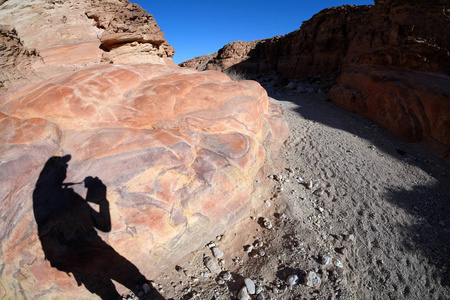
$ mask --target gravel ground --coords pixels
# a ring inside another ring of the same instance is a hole
[[[269,162],[265,173],[256,181],[250,216],[201,249],[185,257],[174,269],[164,270],[153,284],[166,299],[414,299],[450,299],[450,165],[421,144],[410,144],[397,139],[367,120],[338,108],[326,100],[326,95],[279,90],[269,92],[273,101],[282,107],[291,130],[291,136],[280,151],[279,159]]]

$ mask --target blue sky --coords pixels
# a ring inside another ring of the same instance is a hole
[[[299,28],[303,22],[309,19],[321,10],[325,8],[347,4],[361,5],[374,3],[373,1],[361,0],[349,0],[345,1],[339,0],[285,1],[281,0],[275,1],[251,1],[245,0],[207,1],[169,0],[163,1],[129,0],[138,4],[152,14],[165,35],[166,40],[174,47],[176,52],[173,60],[177,63],[202,55],[216,52],[226,44],[233,41],[249,41],[259,39],[270,38],[274,36],[287,34]]]

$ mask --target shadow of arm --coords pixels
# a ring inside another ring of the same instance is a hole
[[[98,212],[91,210],[91,216],[93,220],[95,227],[100,230],[104,232],[109,232],[111,229],[111,219],[109,209],[109,203],[106,197],[106,187],[99,178],[86,177],[85,181],[85,185],[88,189],[86,201],[93,203],[98,204],[100,208]]]

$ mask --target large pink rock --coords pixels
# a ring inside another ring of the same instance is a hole
[[[1,298],[88,298],[92,296],[88,290],[78,286],[73,278],[51,267],[44,255],[37,233],[32,196],[39,174],[48,158],[57,155],[71,154],[66,182],[80,182],[87,176],[98,176],[107,187],[107,196],[110,206],[112,229],[109,233],[101,233],[101,237],[119,253],[128,259],[150,280],[163,268],[173,264],[184,255],[203,245],[218,234],[248,215],[254,178],[262,167],[266,156],[276,151],[287,137],[289,131],[278,107],[270,103],[264,89],[253,81],[234,82],[222,73],[211,71],[200,73],[194,70],[148,65],[105,65],[61,76],[21,90],[3,95],[0,99],[0,151],[1,163],[0,182],[1,202],[0,223]],[[74,191],[84,197],[87,190],[81,185],[74,185]]]

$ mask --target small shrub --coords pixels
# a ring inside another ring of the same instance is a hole
[[[241,81],[246,79],[244,74],[237,71],[233,69],[230,68],[222,71],[222,72],[228,76],[231,79],[235,81]]]

